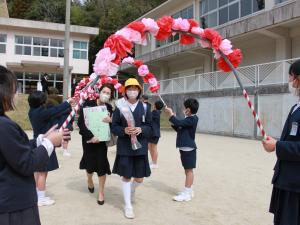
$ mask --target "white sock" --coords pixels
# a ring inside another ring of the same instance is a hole
[[[184,191],[188,193],[191,193],[192,191],[192,187],[188,188],[189,187],[185,187]]]
[[[132,208],[131,199],[131,182],[126,182],[122,181],[122,188],[123,194],[125,205],[128,208]]]
[[[37,195],[39,200],[40,199],[45,198],[45,191],[41,191],[37,190]]]
[[[134,193],[137,187],[141,185],[141,183],[134,181],[131,183],[131,193]]]

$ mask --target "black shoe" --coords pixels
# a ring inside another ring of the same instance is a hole
[[[104,200],[100,201],[101,200],[97,200],[97,202],[99,205],[103,205],[104,204]]]
[[[88,189],[90,193],[94,193],[94,187],[90,188],[89,186]]]

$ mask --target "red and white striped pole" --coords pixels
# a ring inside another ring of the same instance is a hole
[[[243,96],[244,96],[248,103],[248,105],[251,110],[258,127],[260,129],[262,136],[264,140],[267,140],[267,136],[260,119],[254,108],[254,107],[250,99],[248,94],[243,85],[238,75],[236,68],[234,68],[234,67],[228,58],[223,52],[219,51],[219,53],[221,56],[226,62],[230,67],[234,74],[237,80],[239,85],[243,92]]]
[[[66,128],[72,119],[76,114],[85,101],[81,96],[79,97],[81,97],[79,101],[75,107],[74,107],[65,121],[60,129],[61,129],[61,130]],[[88,87],[96,84],[99,79],[99,76],[97,76],[94,80],[87,84],[83,90],[87,89]]]

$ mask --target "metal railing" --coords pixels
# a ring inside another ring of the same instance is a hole
[[[214,91],[226,89],[238,88],[237,82],[232,72],[228,73],[220,71],[213,72],[186,76],[170,79],[162,80],[159,81],[161,87],[158,93],[162,95],[171,94],[190,93],[197,92],[201,92]],[[294,58],[285,60],[254,65],[242,67],[238,68],[238,73],[242,82],[245,87],[256,87],[268,85],[288,84],[288,73],[289,67],[291,63],[300,58]],[[149,85],[144,83],[144,93],[149,95],[153,94],[149,91]]]

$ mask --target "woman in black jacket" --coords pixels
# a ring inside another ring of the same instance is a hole
[[[92,194],[94,191],[94,186],[92,177],[94,172],[96,172],[98,176],[99,180],[99,188],[98,199],[97,201],[99,205],[104,205],[104,190],[106,178],[106,175],[110,175],[111,173],[109,162],[107,156],[107,146],[105,141],[98,140],[94,135],[87,127],[84,120],[83,108],[90,107],[101,106],[106,106],[107,110],[109,114],[104,120],[104,122],[111,123],[111,117],[113,112],[112,107],[108,102],[112,100],[114,95],[114,88],[112,84],[107,83],[102,85],[100,89],[99,88],[100,96],[97,101],[86,101],[81,109],[80,109],[78,121],[79,132],[82,137],[83,156],[80,162],[80,169],[86,170],[88,181],[88,189]]]
[[[55,127],[50,129],[45,135],[40,135],[37,139],[30,141],[24,131],[18,125],[4,114],[13,109],[17,82],[15,75],[4,67],[0,65],[0,154],[0,225],[40,225],[39,215],[37,205],[37,197],[33,172],[46,165],[52,153],[55,146],[60,146],[63,136],[62,132],[55,131]],[[69,136],[66,132],[65,134]]]

